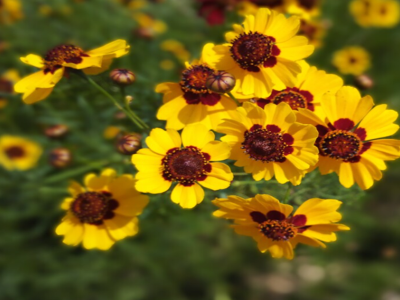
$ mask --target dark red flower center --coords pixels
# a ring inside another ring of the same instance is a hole
[[[9,147],[4,150],[6,155],[11,159],[16,159],[24,157],[26,153],[24,149],[22,147],[18,146],[12,146],[10,147]]]
[[[283,4],[283,0],[249,0],[252,2],[256,4],[261,7],[271,7],[271,8],[282,5]]]
[[[308,10],[310,10],[312,9],[320,4],[320,0],[298,0],[299,6],[304,8]]]
[[[341,130],[334,130],[327,133],[322,137],[318,144],[321,154],[327,156],[337,159],[349,160],[358,155],[363,148],[363,144],[361,140],[358,135],[352,132]]]
[[[12,93],[13,91],[13,83],[10,81],[4,78],[0,78],[0,92],[5,93]]]
[[[262,234],[268,238],[272,239],[274,241],[287,241],[296,236],[297,233],[302,233],[311,226],[305,226],[308,218],[304,215],[296,215],[288,218],[281,212],[276,210],[272,210],[265,214],[258,211],[254,211],[250,213],[250,216],[254,222],[258,223],[257,227]]]
[[[257,99],[257,105],[263,108],[266,104],[271,103],[278,104],[282,102],[287,102],[293,110],[297,110],[300,108],[306,108],[314,111],[314,106],[312,102],[313,100],[313,96],[310,92],[301,90],[297,88],[287,88],[286,90],[280,91],[273,90],[270,96],[266,99]]]
[[[72,203],[70,207],[71,212],[83,223],[87,223],[95,225],[99,225],[103,224],[103,220],[112,219],[115,215],[113,211],[120,205],[117,200],[110,198],[113,196],[108,192],[86,192],[78,195]]]
[[[207,88],[206,83],[208,77],[214,73],[214,70],[210,68],[204,64],[199,65],[194,65],[182,72],[182,77],[180,83],[181,88],[184,93],[184,97],[188,105],[189,104],[197,104],[201,103],[204,105],[208,105],[212,106],[219,102],[222,97],[218,94],[213,92]]]
[[[261,125],[254,125],[250,131],[246,131],[244,136],[244,140],[241,148],[244,149],[244,153],[248,154],[251,158],[258,161],[259,160],[265,162],[283,162],[286,160],[285,155],[292,153],[293,149],[290,145],[294,142],[293,137],[289,134],[281,134],[279,127],[272,125],[268,125],[266,129],[262,129]]]
[[[195,181],[200,181],[204,180],[209,172],[211,172],[210,155],[201,151],[196,147],[190,146],[182,149],[176,148],[170,149],[162,160],[163,170],[163,178],[169,181],[177,181],[181,184],[187,186],[193,185]]]
[[[232,41],[232,45],[230,48],[231,55],[234,60],[239,64],[241,68],[251,72],[257,72],[261,69],[258,68],[263,65],[266,66],[270,64],[269,59],[274,56],[278,54],[279,50],[275,45],[275,39],[271,37],[257,32],[241,33],[236,39]]]
[[[60,45],[48,51],[44,58],[45,64],[44,73],[50,72],[53,73],[58,69],[62,67],[63,63],[69,63],[78,64],[82,62],[82,57],[87,57],[88,55],[84,53],[82,49],[73,45]]]

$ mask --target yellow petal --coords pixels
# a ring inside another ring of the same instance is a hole
[[[26,64],[36,67],[41,69],[44,68],[44,61],[40,56],[32,54],[30,54],[25,57],[21,57],[20,60]]]
[[[300,215],[305,215],[307,220],[305,226],[314,225],[329,224],[333,222],[338,222],[341,218],[341,214],[337,212],[338,208],[341,206],[342,202],[337,200],[331,199],[327,199],[325,200],[317,198],[313,198],[304,202],[297,210],[293,216]]]
[[[230,169],[228,165],[221,163],[211,163],[212,169],[211,173],[208,173],[206,179],[202,181],[199,181],[199,184],[203,186],[212,190],[216,190],[225,189],[229,187],[233,178],[233,174]]]
[[[211,131],[205,126],[197,123],[198,124],[192,124],[185,127],[182,132],[182,140],[183,144],[185,147],[190,146],[194,146],[200,149],[201,149],[208,143],[212,141],[214,141],[215,137],[214,133]]]
[[[204,198],[204,190],[196,183],[191,186],[184,186],[178,183],[173,190],[171,194],[171,201],[177,204],[180,204],[181,207],[186,209],[190,209],[194,207],[198,204],[202,202]]]
[[[119,57],[124,55],[128,53],[130,47],[125,40],[118,39],[105,45],[86,52],[89,56],[102,56],[114,54],[114,57]]]
[[[179,134],[175,130],[169,129],[166,131],[159,128],[151,129],[150,135],[146,139],[146,143],[151,150],[159,154],[164,155],[166,154],[168,150],[175,148],[180,148],[181,144],[180,141],[180,137],[178,141]]]

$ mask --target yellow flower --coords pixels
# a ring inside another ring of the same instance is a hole
[[[14,88],[17,93],[23,93],[23,101],[28,104],[34,103],[44,99],[51,93],[55,85],[57,84],[70,68],[84,71],[87,74],[98,74],[108,69],[113,59],[124,55],[128,53],[129,47],[124,40],[117,40],[101,47],[86,52],[74,45],[60,45],[48,51],[44,59],[37,55],[31,54],[25,57],[21,57],[21,61],[25,63],[41,69],[41,70],[24,78],[17,83]]]
[[[134,21],[135,19],[138,23],[140,28],[146,29],[156,34],[160,34],[164,33],[167,29],[167,26],[163,21],[155,19],[149,15],[144,13],[137,13],[133,15]]]
[[[243,106],[237,109],[237,115],[231,120],[226,120],[218,126],[217,131],[227,134],[221,140],[228,143],[232,146],[231,159],[235,160],[235,166],[244,167],[245,173],[252,173],[254,180],[259,181],[263,179],[270,180],[274,175],[278,182],[282,184],[289,181],[294,185],[300,184],[302,179],[309,168],[315,165],[318,159],[318,150],[314,145],[318,133],[313,126],[297,123],[294,111],[285,103],[281,103],[277,105],[271,103],[266,105],[263,109],[246,101]]]
[[[343,80],[338,76],[331,74],[326,74],[326,71],[319,70],[315,67],[311,67],[304,61],[301,62],[302,68],[302,72],[298,77],[298,81],[294,88],[289,87],[281,91],[273,90],[271,95],[265,99],[259,98],[256,104],[263,108],[268,103],[278,104],[285,101],[293,110],[297,110],[299,108],[306,108],[312,111],[316,111],[317,112],[321,110],[320,102],[323,95],[328,91],[335,93],[343,86]]]
[[[259,250],[264,253],[268,250],[273,258],[280,258],[293,259],[294,255],[293,251],[297,244],[302,243],[310,246],[326,248],[326,245],[322,242],[331,242],[336,241],[336,236],[335,231],[349,230],[350,228],[344,225],[335,223],[341,220],[341,214],[337,212],[341,204],[339,200],[313,198],[306,201],[300,206],[292,216],[289,216],[293,210],[292,206],[280,203],[280,201],[269,195],[257,195],[253,198],[244,199],[237,196],[230,196],[226,199],[217,199],[212,202],[220,209],[214,212],[214,216],[222,218],[235,220],[232,226],[237,234],[250,236],[257,242]]]
[[[106,139],[112,139],[116,137],[121,131],[122,130],[118,127],[114,126],[107,126],[103,133],[103,137]]]
[[[195,62],[191,65],[187,63],[186,68],[182,73],[182,78],[180,83],[171,83],[171,82],[159,84],[156,88],[156,92],[164,94],[163,99],[164,104],[158,109],[157,116],[158,119],[168,121],[166,127],[178,130],[189,124],[200,122],[210,129],[215,129],[222,119],[230,117],[237,107],[236,103],[228,97],[210,91],[206,86],[206,80],[209,75],[216,71],[203,62],[203,58],[199,62]]]
[[[398,24],[400,17],[400,6],[397,0],[355,0],[350,3],[350,11],[358,24],[364,27],[393,27]]]
[[[39,144],[30,140],[21,137],[6,135],[0,136],[0,165],[1,165],[8,170],[12,170],[17,169],[23,171],[34,167],[37,163],[43,151]]]
[[[361,75],[368,69],[370,68],[370,56],[368,52],[363,48],[355,46],[347,47],[334,53],[333,61],[332,62],[335,67],[343,74]]]
[[[398,118],[398,113],[392,110],[388,110],[385,104],[375,106],[372,98],[368,96],[362,98],[358,90],[352,87],[345,86],[338,91],[336,95],[331,93],[324,95],[321,102],[323,116],[319,117],[309,110],[299,109],[297,116],[299,122],[316,126],[319,134],[316,144],[319,148],[320,156],[317,166],[322,175],[334,172],[338,174],[340,183],[348,189],[356,182],[364,190],[369,188],[373,185],[374,181],[382,178],[382,170],[386,169],[385,161],[392,160],[400,157],[400,141],[393,139],[383,139],[392,135],[398,131],[399,126],[392,123]]]
[[[271,93],[273,88],[279,90],[294,86],[297,81],[297,75],[302,71],[298,62],[313,53],[314,46],[307,45],[308,39],[302,36],[295,36],[299,29],[300,25],[299,19],[295,17],[285,18],[285,16],[265,8],[260,8],[255,15],[248,15],[243,23],[244,27],[234,24],[234,32],[227,32],[226,37],[228,44],[220,45],[206,44],[205,48],[204,61],[215,69],[227,71],[235,77],[237,82],[236,87],[232,92],[237,98],[244,99],[252,97],[267,98]]]
[[[63,201],[61,208],[67,211],[66,215],[62,220],[61,224],[55,230],[56,234],[64,236],[63,243],[70,245],[75,246],[82,242],[84,249],[91,249],[96,248],[102,250],[107,250],[117,241],[137,234],[139,229],[137,216],[141,214],[143,209],[149,202],[148,196],[140,194],[134,187],[135,181],[131,175],[127,174],[116,177],[116,171],[112,169],[106,169],[98,176],[92,173],[87,175],[84,180],[85,187],[76,182],[72,182],[68,189],[71,195]]]
[[[325,36],[326,30],[329,26],[329,24],[325,21],[318,20],[312,19],[314,20],[301,19],[301,24],[300,28],[299,35],[303,35],[307,37],[309,41],[309,43],[319,49],[323,45],[322,40]]]
[[[264,1],[266,0],[254,1],[248,1],[244,0],[246,1],[240,1],[236,6],[236,8],[239,14],[245,16],[251,14],[255,15],[257,12],[258,8],[262,7],[266,7],[272,10],[272,9],[279,12],[284,12],[287,7],[287,1],[289,0],[270,0]]]
[[[287,11],[288,13],[293,15],[297,15],[305,19],[309,19],[312,17],[318,16],[320,13],[321,0],[288,0],[288,6]]]
[[[160,46],[162,50],[172,52],[179,60],[183,62],[187,61],[190,57],[190,53],[187,51],[182,43],[176,40],[169,39],[162,42]]]
[[[22,7],[20,0],[4,0],[0,1],[0,24],[10,24],[22,18],[23,18]]]
[[[18,71],[14,69],[10,69],[3,73],[0,77],[0,93],[5,94],[14,94],[14,90],[13,87],[16,82],[20,79]],[[5,107],[7,104],[7,100],[3,98],[0,95],[0,109]]]
[[[146,138],[146,143],[149,149],[140,149],[137,154],[132,155],[132,162],[139,171],[136,176],[137,181],[136,190],[147,193],[157,194],[166,192],[171,186],[173,182],[177,183],[172,192],[171,199],[174,203],[180,204],[181,208],[192,208],[204,200],[204,192],[201,186],[213,190],[225,189],[229,187],[230,183],[233,179],[233,175],[229,167],[225,164],[216,161],[221,161],[227,159],[230,153],[230,147],[224,142],[214,141],[215,135],[202,124],[197,123],[185,127],[182,132],[182,138],[176,130],[170,129],[165,130],[158,128],[152,130],[149,137]]]

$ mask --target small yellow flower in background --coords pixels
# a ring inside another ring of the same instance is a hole
[[[0,93],[3,94],[15,94],[13,87],[14,85],[20,78],[18,71],[14,69],[10,69],[3,73],[0,77]],[[7,104],[7,100],[1,97],[1,94],[0,97],[0,109],[5,107]]]
[[[327,246],[322,242],[331,242],[336,241],[336,236],[335,231],[349,230],[350,228],[345,225],[335,223],[341,220],[341,214],[337,212],[342,202],[332,199],[325,199],[313,198],[306,201],[300,206],[292,216],[293,207],[289,205],[280,203],[277,199],[269,195],[256,195],[254,198],[244,199],[237,196],[230,196],[226,199],[217,199],[212,202],[220,209],[214,212],[214,216],[222,218],[235,220],[232,226],[237,234],[250,236],[257,242],[259,250],[264,253],[268,250],[273,258],[280,258],[293,259],[294,255],[293,249],[300,243],[315,247],[320,247],[324,248]]]
[[[139,171],[136,176],[137,181],[136,190],[147,193],[157,194],[166,192],[171,186],[173,182],[177,183],[172,192],[171,199],[174,203],[180,204],[181,208],[192,208],[203,201],[204,197],[204,191],[201,186],[213,190],[219,190],[228,188],[233,179],[233,175],[229,167],[225,164],[216,161],[221,161],[227,159],[230,154],[230,147],[224,142],[215,141],[215,135],[202,124],[195,124],[184,127],[181,137],[176,130],[170,129],[165,130],[158,128],[152,130],[149,137],[145,138],[148,149],[140,149],[137,154],[132,155],[132,162]]]
[[[330,26],[329,22],[327,21],[316,19],[306,20],[308,19],[301,19],[301,24],[300,28],[299,35],[303,35],[307,37],[309,41],[309,45],[310,44],[316,47],[314,48],[318,48],[322,47],[323,43],[322,41],[326,33],[326,31]]]
[[[20,137],[7,135],[0,136],[0,165],[1,165],[8,170],[13,170],[15,169],[23,171],[35,167],[43,151],[40,145],[28,139]]]
[[[281,91],[273,90],[271,95],[267,99],[258,98],[256,104],[263,108],[266,104],[271,103],[278,104],[285,101],[293,110],[297,110],[299,108],[306,108],[312,111],[318,111],[322,108],[320,102],[323,95],[327,92],[331,92],[336,93],[343,85],[343,81],[338,75],[328,74],[325,71],[319,70],[315,67],[311,67],[304,61],[301,62],[302,72],[298,77],[298,81],[294,88],[287,88]]]
[[[22,5],[20,0],[4,0],[0,1],[0,24],[10,24],[24,17],[22,10]]]
[[[260,8],[255,15],[247,15],[243,25],[234,25],[234,32],[228,32],[225,36],[228,43],[223,45],[205,44],[205,50],[204,61],[214,69],[227,71],[235,77],[237,82],[236,87],[232,92],[236,98],[243,99],[254,97],[266,98],[271,94],[272,89],[281,90],[295,85],[297,81],[297,76],[301,71],[301,67],[298,62],[307,57],[313,52],[314,47],[308,44],[308,39],[302,36],[296,36],[300,26],[300,20],[296,17],[287,18],[283,15],[265,8]]]
[[[338,69],[340,73],[345,74],[360,75],[370,68],[370,56],[368,52],[362,47],[353,46],[351,47],[347,47],[334,53],[332,64]]]
[[[240,1],[236,6],[236,8],[239,14],[243,16],[250,15],[250,14],[254,15],[256,14],[258,9],[262,7],[266,7],[272,10],[279,12],[285,12],[287,5],[288,0],[270,0],[265,1],[263,0],[259,1],[255,0],[257,1]]]
[[[365,27],[393,27],[397,25],[400,19],[400,5],[397,0],[355,0],[350,3],[350,11],[359,25]]]
[[[374,182],[382,178],[382,170],[386,169],[385,161],[393,160],[400,157],[400,140],[390,139],[384,139],[398,132],[399,126],[393,123],[399,115],[396,111],[387,109],[387,105],[383,104],[375,106],[372,98],[368,95],[362,98],[358,90],[352,87],[345,86],[338,91],[336,95],[331,93],[324,95],[321,101],[323,115],[319,117],[309,110],[300,109],[297,114],[298,122],[315,125],[319,133],[316,144],[319,149],[319,160],[317,165],[322,175],[336,172],[342,185],[347,188],[356,183],[364,190],[370,188]]]
[[[196,61],[191,64],[186,63],[186,69],[182,72],[181,83],[176,83],[168,82],[157,85],[156,92],[163,93],[163,105],[158,109],[157,116],[158,119],[168,121],[166,127],[178,130],[187,125],[199,122],[211,129],[215,130],[221,119],[230,118],[237,106],[235,102],[230,98],[213,92],[206,87],[206,83],[207,79],[212,73],[216,71],[203,62],[203,55],[201,61]]]
[[[128,53],[129,49],[129,45],[123,40],[117,40],[101,47],[88,51],[84,51],[79,47],[72,45],[61,45],[54,48],[47,52],[44,59],[37,55],[31,54],[25,57],[21,57],[21,61],[27,64],[41,69],[41,70],[24,78],[15,84],[14,88],[17,93],[23,93],[23,101],[27,104],[32,104],[44,99],[49,96],[55,86],[62,78],[70,68],[80,70],[91,75],[98,74],[108,69],[114,58],[120,57]]]
[[[94,249],[107,250],[117,241],[137,234],[139,229],[137,216],[141,214],[143,210],[149,202],[148,196],[140,194],[134,187],[135,181],[132,175],[128,174],[117,176],[115,170],[111,169],[106,169],[98,176],[95,174],[87,174],[84,180],[85,186],[81,186],[78,182],[72,182],[69,187],[70,197],[66,198],[60,207],[68,212],[56,229],[56,234],[64,236],[63,243],[70,245],[75,246],[82,242],[84,249]]]
[[[140,28],[145,29],[154,34],[155,35],[161,34],[165,32],[168,28],[166,24],[163,21],[155,19],[149,15],[144,13],[135,13],[132,18],[138,22]]]
[[[190,54],[186,49],[182,43],[176,40],[169,39],[162,42],[160,46],[162,50],[172,52],[180,61],[185,62],[189,60],[190,56]]]
[[[221,140],[233,146],[230,158],[236,161],[235,166],[244,167],[244,172],[252,174],[254,180],[259,181],[263,179],[270,180],[274,175],[278,182],[282,184],[289,181],[294,185],[299,185],[302,179],[309,169],[317,163],[318,157],[318,149],[314,145],[315,141],[318,136],[318,132],[313,126],[297,123],[295,113],[288,104],[284,103],[277,105],[271,103],[266,105],[263,109],[256,105],[247,102],[237,109],[237,114],[233,119],[224,121],[218,126],[217,131],[226,134]]]
[[[318,16],[320,13],[320,9],[322,1],[323,0],[287,0],[288,2],[288,6],[286,10],[288,14],[296,15],[304,19],[309,19],[312,17]]]
[[[112,139],[116,137],[121,131],[121,129],[119,127],[115,126],[109,126],[104,130],[103,135],[105,139]]]

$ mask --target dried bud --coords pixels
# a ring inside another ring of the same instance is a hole
[[[59,125],[55,125],[47,128],[45,130],[45,135],[50,138],[55,139],[64,137],[67,133],[68,133],[69,129],[66,125],[60,124]]]
[[[216,71],[216,72],[209,76],[206,81],[206,87],[210,90],[216,93],[223,94],[230,92],[234,87],[236,82],[235,77],[229,73],[225,71]]]
[[[115,83],[119,85],[128,85],[132,84],[135,80],[135,76],[133,72],[127,69],[115,69],[110,72],[110,77],[113,81]]]
[[[141,135],[136,133],[133,133],[125,135],[118,139],[116,146],[118,151],[122,154],[129,155],[136,153],[141,147]]]
[[[49,163],[53,166],[57,168],[64,168],[68,166],[71,162],[72,160],[71,151],[66,148],[54,148],[49,154]]]
[[[373,82],[372,78],[367,75],[363,74],[364,75],[360,75],[356,77],[355,78],[355,85],[360,89],[366,90],[371,88],[374,86],[374,82]]]

